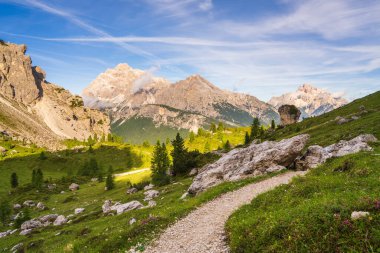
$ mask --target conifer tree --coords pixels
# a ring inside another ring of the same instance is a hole
[[[258,118],[254,118],[253,121],[252,125],[251,126],[251,135],[250,133],[251,140],[252,140],[258,137],[259,135],[260,127],[260,123]]]
[[[34,169],[32,172],[32,182],[31,182],[34,187],[36,184],[36,172]]]
[[[272,119],[271,124],[271,129],[274,130],[275,130],[276,127],[274,119]]]
[[[222,132],[223,130],[224,132],[224,126],[222,122],[220,122],[219,121],[217,130]]]
[[[35,187],[40,188],[42,187],[43,183],[43,171],[42,173],[41,169],[39,169],[36,171],[35,178]]]
[[[171,153],[171,154],[173,161],[173,167],[172,165],[174,175],[180,175],[186,173],[187,168],[186,163],[186,161],[187,149],[185,149],[184,142],[183,138],[181,137],[179,133],[177,133],[176,137],[172,142],[173,149]]]
[[[231,150],[231,145],[229,141],[228,139],[224,145],[224,150],[229,151]]]
[[[244,144],[247,145],[250,143],[250,137],[248,132],[245,132],[245,139]]]
[[[14,171],[11,175],[11,187],[13,188],[17,188],[18,186],[18,177],[16,173]]]
[[[109,190],[110,190],[114,189],[115,186],[113,174],[113,168],[111,164],[108,169],[108,172],[106,180],[106,189]]]
[[[195,140],[195,136],[194,132],[190,131],[189,138],[189,142],[191,143]]]
[[[210,143],[208,142],[206,142],[204,148],[204,152],[210,152],[211,150]]]
[[[153,183],[159,185],[163,185],[168,184],[170,180],[168,175],[167,174],[170,164],[170,162],[167,151],[166,146],[163,142],[162,146],[158,140],[157,143],[154,148],[153,156],[151,161],[152,175],[152,179]]]

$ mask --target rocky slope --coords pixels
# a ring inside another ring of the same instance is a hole
[[[289,93],[284,94],[278,97],[273,97],[267,102],[277,108],[285,104],[294,105],[301,110],[302,114],[301,116],[304,117],[317,116],[337,108],[347,103],[348,101],[342,97],[334,95],[323,89],[317,88],[309,84],[302,84],[295,92]]]
[[[45,73],[40,67],[32,67],[32,62],[30,57],[25,55],[26,49],[26,45],[19,45],[8,43],[2,43],[0,46],[0,130],[4,131],[15,139],[33,143],[53,149],[61,147],[61,140],[68,138],[72,138],[83,139],[96,133],[99,135],[109,132],[109,120],[107,116],[98,111],[83,107],[83,102],[81,97],[73,95],[66,90],[45,80]]]
[[[162,78],[153,77],[151,73],[134,69],[126,64],[119,64],[116,68],[108,70],[97,77],[83,92],[85,104],[95,108],[102,108],[110,111],[113,123],[120,126],[129,119],[143,117],[152,119],[156,126],[166,126],[191,130],[196,132],[199,127],[206,125],[213,121],[222,121],[230,125],[249,125],[254,117],[259,117],[263,121],[268,123],[273,118],[278,120],[279,116],[273,107],[250,95],[235,93],[223,90],[215,86],[199,75],[193,75],[186,79],[173,84]]]

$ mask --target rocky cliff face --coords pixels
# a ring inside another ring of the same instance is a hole
[[[301,110],[303,117],[317,116],[337,108],[347,103],[347,100],[342,97],[334,95],[325,90],[318,88],[314,87],[309,84],[302,84],[295,92],[291,93],[287,93],[281,96],[277,97],[273,97],[267,102],[277,108],[285,104],[294,105]]]
[[[96,133],[99,135],[109,133],[109,120],[107,116],[98,111],[83,107],[83,102],[81,97],[72,95],[70,92],[56,85],[49,83],[45,80],[46,74],[40,67],[32,67],[32,62],[29,56],[25,55],[26,49],[26,45],[17,45],[8,43],[0,44],[0,129],[9,133],[16,139],[35,143],[52,149],[59,148],[62,139],[69,138],[83,139]]]
[[[258,117],[265,122],[269,122],[273,119],[279,120],[279,116],[273,107],[249,95],[230,92],[220,89],[198,75],[191,76],[186,79],[173,84],[162,78],[153,77],[150,73],[134,69],[126,64],[119,64],[116,68],[108,70],[97,77],[83,92],[85,104],[95,108],[104,108],[110,112],[114,123],[120,124],[134,117],[144,117],[151,118],[156,126],[164,125],[176,128],[188,129],[196,132],[198,128],[208,123],[212,120],[221,121],[231,125],[249,125],[254,117]]]

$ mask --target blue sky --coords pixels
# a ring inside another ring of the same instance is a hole
[[[154,75],[164,77],[174,82],[196,73],[200,74],[221,88],[248,93],[266,101],[272,96],[295,90],[301,83],[310,83],[337,93],[343,93],[350,99],[363,96],[380,89],[380,1],[376,0],[181,0],[104,0],[100,1],[80,0],[0,0],[0,38],[10,42],[27,44],[33,63],[45,69],[48,81],[56,83],[78,94],[100,73],[120,63],[127,63],[135,68],[154,71]]]

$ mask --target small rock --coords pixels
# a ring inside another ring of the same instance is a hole
[[[27,200],[22,204],[26,207],[34,207],[36,205],[34,201],[30,200]]]
[[[39,220],[31,219],[33,220],[24,221],[26,222],[22,223],[21,228],[22,230],[38,228],[42,227],[43,225]]]
[[[46,208],[46,206],[41,202],[40,201],[37,205],[37,208],[41,210],[45,210]]]
[[[138,189],[134,188],[131,188],[127,189],[126,193],[128,194],[132,194],[138,192]]]
[[[367,216],[369,216],[370,213],[369,212],[359,211],[355,211],[351,213],[351,219],[353,220],[357,220],[363,218]]]
[[[8,236],[11,232],[11,230],[7,230],[9,231],[1,232],[0,234],[0,238],[2,238]]]
[[[197,175],[198,171],[198,169],[196,168],[194,168],[190,171],[189,176],[193,176]]]
[[[86,208],[76,208],[74,211],[75,214],[79,214],[83,212],[85,209]]]
[[[48,184],[48,188],[49,190],[53,190],[56,189],[56,184]]]
[[[47,214],[49,215],[45,215],[38,218],[39,221],[43,223],[52,222],[56,220],[58,216],[58,214]]]
[[[98,179],[96,178],[91,178],[91,182],[98,182]]]
[[[129,222],[130,225],[134,224],[134,222],[135,224],[137,220],[135,218],[131,218]]]
[[[155,190],[149,190],[145,192],[144,193],[145,196],[144,201],[148,201],[159,196],[159,191]]]
[[[151,200],[148,202],[148,207],[153,207],[157,205],[157,203],[155,201]]]
[[[23,249],[24,245],[23,243],[19,243],[17,244],[11,248],[11,252],[14,253],[21,251]]]
[[[144,189],[144,191],[152,189],[154,186],[154,185],[150,183],[150,184],[145,186]]]
[[[335,122],[336,121],[338,125],[341,125],[350,121],[350,120],[340,116],[338,116],[335,118]]]
[[[53,225],[55,226],[59,226],[64,224],[67,223],[68,220],[67,219],[64,215],[59,215],[55,221],[54,221]]]
[[[22,230],[20,233],[20,235],[25,235],[23,236],[28,235],[32,233],[32,229],[24,229],[26,230]]]
[[[185,192],[180,198],[181,200],[185,199],[188,195],[188,192]]]
[[[69,186],[69,190],[74,191],[79,190],[79,186],[80,187],[78,184],[74,183],[73,183]]]
[[[64,191],[62,191],[59,193],[63,194],[66,192]]]
[[[17,210],[22,208],[23,207],[19,204],[14,204],[13,207],[13,209]]]
[[[353,120],[357,120],[361,117],[356,116],[352,116],[351,119]]]

